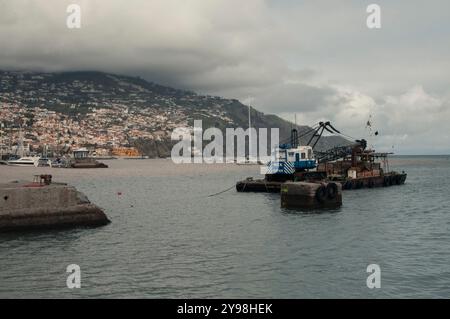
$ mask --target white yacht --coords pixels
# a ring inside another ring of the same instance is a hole
[[[38,156],[34,157],[22,157],[16,160],[9,160],[8,163],[9,165],[26,167],[29,166],[33,166],[37,167],[39,164],[40,157],[36,157]]]

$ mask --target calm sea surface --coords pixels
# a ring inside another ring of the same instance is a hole
[[[18,179],[30,179],[34,173],[50,172],[56,180],[68,182],[87,194],[91,201],[104,208],[112,223],[102,228],[10,234],[0,234],[0,297],[72,298],[76,297],[147,298],[334,298],[372,298],[401,297],[450,298],[450,157],[395,157],[391,159],[391,167],[408,172],[406,185],[368,190],[348,191],[344,193],[344,206],[338,210],[308,213],[282,210],[278,194],[241,194],[232,189],[220,195],[207,197],[233,186],[241,178],[259,175],[256,166],[214,166],[206,165],[176,166],[169,160],[108,161],[109,169],[87,170],[45,169],[0,167],[0,182]],[[66,286],[66,266],[74,263],[81,266],[81,289],[70,290]],[[368,289],[366,285],[368,264],[379,264],[381,268],[381,289]]]

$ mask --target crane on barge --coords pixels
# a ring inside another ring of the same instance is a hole
[[[367,187],[387,186],[404,184],[406,177],[406,173],[389,172],[387,157],[390,153],[377,153],[373,150],[367,149],[367,141],[363,139],[349,140],[350,136],[343,134],[328,121],[319,123],[303,132],[299,135],[297,129],[292,129],[290,138],[282,143],[272,151],[272,157],[266,168],[264,180],[250,180],[238,182],[236,186],[238,191],[259,191],[278,192],[281,184],[287,181],[311,181],[320,182],[332,180],[342,183],[342,189],[353,189]],[[323,151],[316,148],[325,131],[345,138],[349,142],[342,145],[336,146]],[[306,145],[300,145],[301,138],[309,139]],[[374,160],[382,158],[383,167]]]
[[[297,129],[292,129],[290,139],[284,141],[276,148],[272,152],[272,159],[267,165],[266,178],[269,180],[283,180],[290,179],[294,173],[306,173],[310,176],[315,175],[309,171],[315,169],[321,161],[333,161],[347,156],[351,154],[354,147],[361,147],[365,149],[367,145],[366,140],[356,140],[355,142],[340,146],[324,151],[317,151],[316,147],[319,141],[322,137],[325,131],[330,133],[344,135],[338,131],[329,121],[319,123],[306,130],[299,135]],[[308,142],[304,145],[300,145],[300,139],[308,137]]]

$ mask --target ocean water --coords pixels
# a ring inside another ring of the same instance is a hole
[[[450,298],[450,156],[429,157],[395,157],[391,159],[391,167],[409,173],[405,186],[344,192],[342,208],[334,210],[306,212],[281,210],[279,194],[238,193],[233,189],[215,196],[210,196],[233,186],[235,182],[248,176],[259,176],[256,166],[217,165],[176,166],[168,160],[108,161],[109,169],[87,170],[45,169],[0,167],[0,182],[18,179],[30,179],[34,173],[51,172],[55,180],[68,182],[87,194],[91,201],[104,208],[112,223],[102,228],[0,234],[0,298],[93,298],[356,298]],[[66,288],[66,266],[77,263],[81,268],[81,289]],[[378,264],[381,269],[381,289],[369,289],[366,284],[368,264]]]

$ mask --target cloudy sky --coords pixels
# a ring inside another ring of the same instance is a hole
[[[205,93],[240,99],[267,113],[274,113],[292,121],[296,112],[299,124],[311,124],[328,119],[344,132],[357,138],[368,135],[365,125],[371,115],[373,126],[381,134],[369,142],[380,150],[391,150],[403,154],[450,154],[450,2],[446,0],[363,1],[235,0],[0,0],[0,69],[18,69],[51,71],[72,70],[96,70],[142,76],[151,81]],[[366,25],[366,8],[372,2],[381,6],[382,29],[368,29]],[[73,2],[82,8],[81,29],[68,29],[66,25],[66,7]]]

